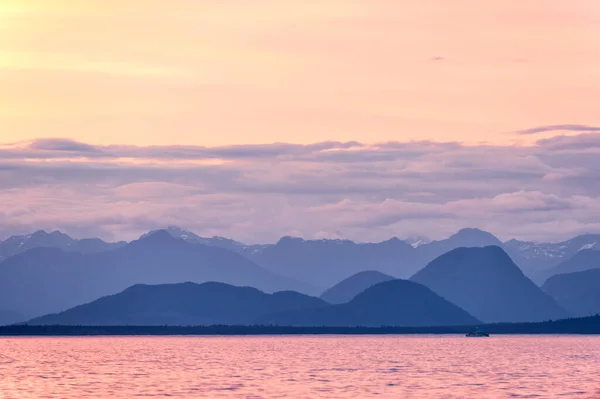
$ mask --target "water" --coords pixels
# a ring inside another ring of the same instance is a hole
[[[469,338],[454,336],[285,336],[281,337],[112,337],[90,338],[0,338],[0,399],[154,398],[158,397],[187,398],[512,398],[600,398],[600,337],[514,336],[483,338]]]

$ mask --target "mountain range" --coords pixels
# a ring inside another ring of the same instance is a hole
[[[410,277],[483,321],[533,321],[542,318],[557,318],[567,313],[527,277],[543,283],[546,276],[600,267],[596,235],[580,236],[560,244],[555,251],[549,243],[542,252],[531,251],[532,247],[512,240],[505,244],[489,233],[475,229],[464,229],[445,240],[429,242],[422,238],[409,243],[395,238],[379,243],[357,243],[347,240],[306,240],[285,236],[275,244],[249,245],[221,237],[205,238],[175,227],[153,231],[132,242],[107,243],[98,239],[76,240],[60,232],[48,233],[41,231],[28,235],[12,237],[0,244],[0,252],[6,256],[0,263],[0,319],[15,321],[61,311],[119,292],[135,284],[157,284],[216,281],[241,286],[251,286],[266,292],[292,290],[311,295],[323,294],[323,299],[333,304],[345,304],[372,286],[390,279]],[[436,266],[459,253],[466,251],[472,256],[476,252],[468,249],[495,247],[473,260],[467,256],[452,261],[458,266],[447,268]],[[553,259],[536,272],[526,267],[528,256],[538,262],[546,256]],[[526,305],[532,301],[538,305]]]
[[[464,310],[441,297],[423,285],[406,280],[396,279],[377,284],[368,288],[347,303],[318,308],[293,310],[273,315],[260,319],[260,324],[268,324],[290,326],[361,326],[368,327],[391,326],[430,326],[453,325],[475,325],[481,322]]]
[[[49,315],[31,320],[28,325],[137,325],[247,325],[251,324],[296,326],[300,325],[311,326],[319,325],[336,326],[413,326],[472,325],[480,322],[463,310],[443,299],[425,287],[413,282],[402,280],[394,280],[372,286],[348,303],[340,305],[330,305],[320,299],[293,292],[280,292],[269,295],[250,287],[236,287],[221,283],[158,285],[154,286],[136,285],[118,294],[101,298],[91,303],[79,306],[58,314]]]
[[[554,243],[537,242],[539,243],[514,240],[510,240],[503,244],[509,254],[518,256],[515,261],[522,260],[524,268],[546,275],[544,272],[556,267],[575,256],[579,251],[590,250],[600,251],[600,234],[584,234],[562,242]]]
[[[98,238],[74,239],[67,235],[59,231],[55,231],[48,233],[42,230],[38,230],[32,234],[13,236],[0,243],[0,261],[10,257],[27,251],[31,249],[47,247],[61,249],[65,251],[82,253],[86,254],[103,252],[109,250],[118,248],[128,244],[123,241],[114,243],[106,242]]]
[[[500,247],[490,246],[481,248],[458,248],[440,256],[412,277],[411,281],[398,279],[372,271],[362,272],[345,279],[324,292],[321,299],[290,292],[267,295],[253,288],[232,287],[223,283],[156,285],[137,285],[122,292],[58,314],[32,320],[30,324],[116,325],[123,324],[156,325],[223,324],[268,324],[290,326],[421,326],[476,324],[478,323],[540,321],[562,319],[577,313],[569,306],[570,313],[562,308],[555,300],[527,278]],[[155,240],[166,232],[158,232],[140,241]],[[194,245],[175,238],[169,238],[180,245]],[[278,298],[281,308],[272,305],[272,298]]]
[[[139,239],[142,239],[158,231],[165,231],[175,238],[179,238],[194,244],[201,244],[209,246],[222,248],[234,252],[241,254],[247,257],[251,257],[271,245],[248,245],[228,238],[216,236],[209,238],[201,237],[194,233],[175,226],[171,226],[160,230],[154,230],[142,235]]]
[[[600,268],[600,250],[590,249],[584,249],[578,252],[577,252],[570,258],[561,263],[557,266],[548,270],[544,274],[545,277],[551,277],[555,275],[577,272]]]
[[[329,287],[347,276],[366,270],[374,270],[402,278],[408,278],[438,256],[458,247],[480,247],[494,245],[503,248],[520,267],[526,275],[541,285],[563,262],[570,260],[579,252],[587,250],[600,251],[600,234],[586,234],[558,243],[539,243],[511,240],[503,243],[491,233],[476,229],[463,229],[445,240],[433,241],[421,237],[402,240],[395,238],[378,243],[356,243],[349,240],[307,240],[285,236],[275,244],[249,245],[223,237],[204,238],[177,227],[164,228],[172,236],[192,243],[221,248],[237,253],[266,268],[323,289]],[[38,231],[32,234],[11,237],[0,243],[0,261],[31,249],[43,247],[59,248],[65,251],[93,254],[126,246],[126,242],[108,243],[96,238],[76,240],[58,231],[50,232]],[[151,232],[140,237],[146,238]]]
[[[325,302],[317,298],[290,291],[267,294],[251,287],[238,287],[222,283],[208,282],[201,284],[188,283],[153,285],[135,285],[118,294],[104,297],[90,303],[78,306],[58,314],[47,315],[30,321],[29,325],[134,325],[138,326],[149,325],[236,325],[253,324],[260,318],[269,314],[292,310],[318,308],[328,306]]]
[[[273,273],[261,267],[239,254],[220,248],[199,244],[193,244],[174,238],[165,231],[160,231],[116,249],[99,253],[85,254],[70,252],[55,248],[38,248],[13,256],[0,263],[0,307],[22,315],[29,318],[60,311],[94,300],[106,295],[117,293],[130,286],[137,284],[155,284],[218,281],[237,285],[250,286],[269,292],[291,290],[317,293],[310,286]]]

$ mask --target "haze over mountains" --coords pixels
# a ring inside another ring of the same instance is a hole
[[[550,277],[554,275],[577,272],[600,268],[600,250],[590,249],[585,249],[576,253],[570,258],[561,263],[557,266],[546,271],[544,276]],[[600,249],[599,245],[598,249]]]
[[[483,321],[530,321],[559,318],[569,314],[526,277],[517,266],[521,266],[524,273],[542,284],[544,276],[563,271],[576,271],[599,267],[597,235],[580,236],[560,244],[529,244],[513,241],[503,244],[492,234],[476,229],[464,229],[445,240],[429,242],[419,239],[409,243],[395,238],[379,243],[357,243],[347,240],[305,240],[286,236],[273,245],[247,245],[221,237],[205,238],[178,228],[153,231],[130,243],[105,243],[99,239],[75,240],[59,232],[46,233],[42,231],[29,235],[12,237],[0,244],[0,252],[8,256],[0,263],[0,323],[12,322],[61,311],[120,292],[133,285],[215,281],[242,286],[251,286],[266,292],[292,290],[311,295],[317,295],[325,291],[323,298],[335,304],[345,304],[370,287],[389,279],[410,277]],[[453,260],[451,268],[438,266],[456,256],[455,249],[470,254]],[[478,255],[477,248],[487,247]]]
[[[141,236],[140,239],[144,238],[159,231],[166,231],[173,237],[182,239],[190,243],[197,244],[201,244],[221,248],[244,255],[248,257],[259,252],[270,245],[247,245],[237,241],[228,238],[215,236],[216,237],[209,238],[201,237],[194,233],[175,226],[170,226],[161,230],[153,230]]]
[[[88,253],[96,253],[118,248],[128,244],[123,241],[115,243],[109,243],[97,238],[90,238],[78,240],[74,239],[59,231],[55,231],[48,233],[42,230],[39,230],[31,234],[25,235],[13,236],[0,243],[0,261],[10,257],[27,251],[31,249],[46,247],[51,248],[56,248],[71,252]]]
[[[135,285],[115,295],[103,297],[91,303],[75,307],[59,314],[49,315],[32,320],[27,324],[36,325],[58,324],[65,325],[216,325],[222,324],[235,325],[253,324],[261,317],[271,314],[291,310],[324,307],[328,304],[320,299],[289,291],[267,294],[251,287],[238,287],[221,283],[210,282],[201,284],[188,283],[153,285]]]
[[[548,277],[547,273],[582,250],[600,250],[600,234],[585,234],[560,243],[538,243],[510,240],[504,243],[490,233],[476,229],[463,229],[445,240],[431,241],[421,237],[409,239],[405,241],[395,238],[379,243],[357,243],[347,240],[307,240],[285,236],[275,244],[257,245],[248,245],[223,237],[203,238],[191,232],[175,227],[165,229],[170,235],[192,243],[218,247],[240,254],[264,267],[287,274],[323,289],[327,288],[348,276],[366,270],[375,270],[402,278],[408,278],[438,256],[458,247],[479,247],[495,245],[504,249],[526,274],[537,282],[542,283]],[[57,231],[50,233],[39,231],[32,234],[12,237],[0,243],[0,260],[31,249],[41,247],[59,248],[69,252],[96,253],[125,246],[126,242],[108,243],[98,239],[77,240]],[[314,270],[320,270],[316,277],[312,274]],[[287,266],[281,266],[281,262],[286,262]]]
[[[556,275],[549,278],[542,287],[545,292],[552,297],[565,309],[576,316],[590,316],[600,314],[600,268],[596,268],[578,272]]]
[[[348,303],[319,308],[293,310],[270,316],[260,320],[261,324],[270,324],[290,326],[364,326],[368,327],[391,326],[423,326],[456,325],[473,325],[481,322],[462,309],[446,300],[424,286],[407,280],[396,279],[374,285],[358,295]]]
[[[410,280],[423,284],[446,299],[459,306],[486,323],[505,322],[543,321],[568,317],[568,313],[529,279],[522,272],[507,254],[497,245],[480,248],[460,248],[452,250],[436,259],[413,276]]]
[[[397,278],[375,271],[364,271],[351,276],[325,291],[321,296],[322,299],[331,304],[340,304],[348,302],[367,289],[377,284],[395,279]]]
[[[7,325],[20,322],[24,320],[23,316],[13,312],[0,309],[0,326],[3,325]]]
[[[407,326],[470,325],[480,322],[463,310],[443,299],[424,286],[405,280],[394,280],[372,286],[348,303],[340,305],[331,305],[320,299],[292,292],[280,292],[270,295],[248,287],[237,287],[220,283],[158,285],[154,286],[136,285],[116,295],[108,296],[61,313],[42,317],[29,321],[30,325],[203,325],[227,324],[232,325],[267,324],[293,326],[383,326],[388,325]]]
[[[73,253],[54,248],[37,248],[12,257],[0,263],[0,307],[28,317],[33,317],[65,310],[74,306],[89,302],[103,296],[117,293],[135,284],[162,284],[169,283],[219,281],[237,285],[250,286],[269,292],[287,289],[310,292],[311,288],[286,277],[279,276],[257,265],[239,254],[216,247],[190,243],[173,237],[164,231],[160,231],[114,250],[92,254]]]
[[[324,289],[335,284],[347,276],[366,270],[374,270],[401,278],[408,278],[439,256],[455,248],[470,247],[498,246],[504,249],[519,266],[528,277],[541,284],[548,277],[547,272],[583,249],[600,250],[600,235],[594,234],[582,235],[560,243],[537,243],[512,240],[503,243],[491,233],[477,229],[465,228],[444,240],[430,241],[422,237],[405,241],[395,238],[378,243],[358,243],[348,240],[308,240],[292,237],[283,237],[276,244],[258,245],[247,245],[221,237],[205,238],[175,227],[171,227],[166,230],[175,237],[179,237],[191,242],[198,242],[227,249],[241,254],[266,268],[278,273],[286,275]]]

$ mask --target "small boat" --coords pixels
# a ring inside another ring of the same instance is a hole
[[[489,333],[479,330],[479,328],[476,328],[475,331],[468,332],[466,335],[466,337],[489,337]]]

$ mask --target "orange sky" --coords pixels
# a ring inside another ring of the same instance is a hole
[[[1,0],[0,9],[0,144],[43,137],[66,137],[94,144],[178,144],[217,145],[280,142],[309,143],[327,140],[371,142],[424,139],[450,141],[508,143],[521,138],[509,132],[545,125],[564,124],[600,125],[600,3],[596,0],[509,0],[492,2],[477,0],[327,0],[311,1],[253,0],[85,0]]]

